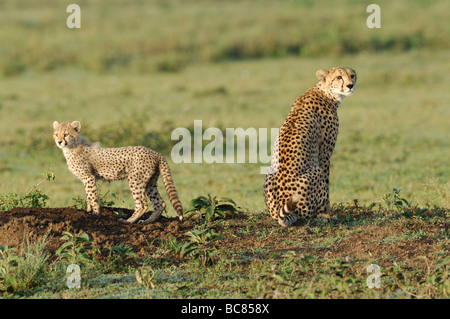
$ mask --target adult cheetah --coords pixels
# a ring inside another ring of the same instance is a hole
[[[271,164],[266,174],[263,189],[266,205],[272,218],[277,219],[279,224],[283,226],[290,226],[300,219],[314,218],[317,214],[328,214],[330,210],[329,195],[329,183],[330,161],[337,139],[339,122],[337,112],[337,108],[345,97],[352,94],[355,89],[356,73],[352,68],[336,67],[329,70],[317,70],[316,75],[319,82],[300,96],[294,103],[289,114],[280,129],[273,148]]]
[[[157,181],[160,174],[162,178],[167,194],[181,221],[183,217],[183,210],[176,191],[167,161],[160,153],[142,146],[132,146],[116,148],[103,148],[97,143],[92,144],[80,135],[81,123],[78,121],[59,123],[55,120],[53,124],[54,132],[53,136],[57,146],[63,151],[69,170],[84,183],[87,199],[87,210],[100,215],[100,206],[96,183],[96,179],[102,179],[108,181],[119,180],[128,178],[129,186],[135,202],[135,210],[131,217],[122,221],[132,223],[138,220],[148,209],[147,198],[149,198],[153,206],[153,212],[149,218],[138,222],[144,224],[154,222],[161,214],[166,206],[157,189]]]

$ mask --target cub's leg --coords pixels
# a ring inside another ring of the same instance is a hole
[[[126,220],[120,220],[129,223],[133,223],[137,220],[147,211],[148,207],[146,194],[145,189],[146,191],[146,183],[141,180],[137,180],[131,176],[129,178],[129,185],[135,204],[135,209],[133,214]]]
[[[94,176],[91,176],[81,179],[84,185],[86,194],[87,211],[92,212],[96,215],[100,215],[100,205],[98,197],[97,187],[96,183],[95,178]]]
[[[157,184],[156,182],[152,183],[150,181],[147,187],[147,194],[151,202],[153,207],[153,211],[151,215],[148,219],[141,221],[139,221],[139,223],[144,224],[152,223],[156,221],[165,209],[166,205],[164,201],[160,195],[157,188]]]

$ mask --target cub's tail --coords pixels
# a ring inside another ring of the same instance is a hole
[[[289,226],[293,224],[298,220],[298,216],[294,213],[296,206],[300,199],[300,196],[297,194],[293,194],[291,197],[284,206],[280,209],[278,217],[278,223],[282,226]]]
[[[159,168],[162,179],[168,196],[171,203],[178,215],[179,220],[182,221],[183,219],[183,209],[176,190],[168,164],[165,158],[162,155],[159,164]]]

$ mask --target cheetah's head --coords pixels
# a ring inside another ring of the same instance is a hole
[[[352,94],[355,90],[355,85],[357,78],[356,73],[353,69],[345,67],[333,67],[329,71],[323,70],[319,70],[315,73],[319,80],[318,87],[322,90],[328,95],[330,95],[339,101],[342,101],[344,97]]]
[[[65,123],[67,122],[59,123],[56,121],[53,122],[54,133],[53,137],[57,146],[62,149],[64,148],[73,146],[77,144],[81,127],[81,123],[77,121],[73,121],[72,123]]]

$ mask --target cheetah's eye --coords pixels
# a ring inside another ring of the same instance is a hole
[[[337,78],[338,80],[342,80],[342,76],[338,76]]]

